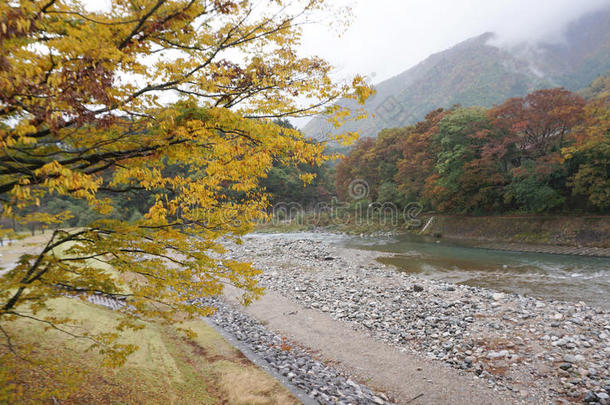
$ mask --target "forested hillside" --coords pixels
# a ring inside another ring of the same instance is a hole
[[[535,213],[548,212],[607,212],[610,208],[610,82],[607,77],[598,80],[588,91],[594,96],[588,101],[576,94],[564,89],[539,90],[521,98],[512,98],[492,108],[458,106],[448,109],[437,109],[427,114],[424,120],[407,127],[383,130],[376,139],[363,138],[337,167],[337,192],[342,199],[349,200],[347,187],[355,179],[365,180],[370,186],[370,201],[389,202],[402,206],[409,202],[420,202],[426,209],[447,213],[468,213],[473,214],[519,212]]]
[[[411,126],[382,130],[376,138],[363,138],[337,163],[331,160],[325,164],[292,166],[276,161],[260,184],[260,190],[268,194],[271,205],[297,204],[306,209],[314,209],[317,203],[330,201],[336,195],[343,201],[349,201],[348,187],[353,180],[365,180],[369,187],[370,202],[392,203],[404,208],[409,202],[419,202],[429,211],[473,214],[571,212],[610,212],[610,75],[604,75],[578,94],[562,89],[539,90],[521,98],[512,98],[492,108],[458,106],[430,111],[423,120]],[[111,217],[131,222],[139,219],[154,204],[159,191],[137,190],[121,193],[100,190],[101,194],[116,202]],[[65,219],[64,225],[77,226],[102,217],[83,202],[64,196],[46,196],[36,210],[54,214],[68,210],[73,214]],[[164,170],[170,175],[187,175],[188,168],[170,165]],[[287,120],[276,120],[276,124],[289,129],[295,129]],[[40,226],[33,220],[25,226],[34,230]],[[302,180],[310,174],[315,176],[309,184]]]
[[[490,107],[512,97],[522,97],[531,92],[539,89],[562,87],[572,91],[580,90],[610,69],[610,7],[572,22],[564,31],[564,39],[555,43],[524,43],[508,46],[495,46],[494,34],[488,33],[465,41],[447,50],[433,55],[414,67],[390,79],[375,85],[376,95],[367,101],[366,108],[371,117],[365,120],[351,122],[340,129],[359,132],[361,136],[375,136],[383,129],[410,125],[424,118],[426,113],[437,108],[447,108],[453,105]],[[318,139],[327,139],[326,134],[335,132],[322,116],[310,121],[304,129],[305,135]],[[400,49],[399,41],[396,46],[398,52],[408,52],[408,49]],[[339,104],[355,107],[348,101]]]
[[[25,217],[32,218],[20,224],[12,222],[5,218],[0,218],[4,225],[20,231],[27,230],[34,233],[50,226],[41,222],[38,217],[45,214],[58,215],[65,213],[53,226],[81,227],[93,221],[108,218],[132,223],[141,219],[158,200],[171,198],[174,194],[165,188],[161,187],[147,189],[142,186],[125,190],[118,190],[106,188],[98,190],[99,195],[104,199],[112,202],[113,210],[102,215],[85,202],[69,196],[53,194],[41,196],[39,205],[21,209],[20,213]],[[296,203],[305,208],[312,209],[318,201],[329,201],[335,193],[333,160],[320,165],[310,163],[290,164],[277,157],[264,177],[260,179],[259,191],[267,194],[269,201],[274,207],[281,203],[290,204]],[[167,164],[161,175],[168,176],[193,177],[193,166],[187,165]],[[238,202],[245,197],[244,193],[226,188],[224,197]],[[288,120],[276,119],[273,123],[292,132],[296,129]],[[180,216],[182,212],[175,212],[174,217]],[[321,150],[324,145],[317,145]]]

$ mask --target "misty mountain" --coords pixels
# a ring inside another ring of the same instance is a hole
[[[466,106],[478,105],[488,107],[512,97],[521,97],[532,91],[543,88],[564,87],[575,92],[589,85],[594,79],[610,70],[610,8],[586,15],[568,25],[564,31],[564,38],[554,43],[524,43],[507,46],[498,46],[494,33],[487,33],[467,40],[449,49],[432,55],[414,67],[394,77],[375,85],[376,93],[367,103],[365,107],[374,117],[346,124],[340,131],[358,131],[361,136],[376,136],[382,128],[406,126],[421,120],[427,112],[440,107],[449,107],[455,104]],[[327,139],[327,134],[333,130],[323,117],[316,117],[305,126],[304,131],[307,136],[317,139]],[[357,108],[351,101],[340,101],[342,105]]]

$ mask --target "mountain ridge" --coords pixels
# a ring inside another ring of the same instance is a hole
[[[371,116],[364,120],[346,123],[339,131],[358,131],[362,137],[376,136],[382,129],[409,125],[423,119],[426,113],[437,108],[446,108],[455,104],[490,107],[512,97],[521,97],[532,91],[544,88],[563,87],[573,91],[580,90],[610,69],[610,7],[585,16],[569,24],[564,31],[565,40],[557,43],[517,44],[510,47],[493,45],[495,34],[488,32],[461,42],[446,50],[435,53],[409,69],[374,86],[377,93],[367,101],[365,108]],[[338,133],[326,121],[324,117],[315,117],[303,129],[306,136],[321,140],[328,140],[329,134]],[[356,103],[342,100],[338,104],[357,110]]]

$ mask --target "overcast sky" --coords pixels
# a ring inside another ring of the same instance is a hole
[[[329,21],[305,26],[301,49],[302,56],[319,55],[336,67],[333,77],[339,80],[348,79],[359,73],[369,77],[374,84],[403,72],[434,53],[442,51],[469,38],[488,32],[498,33],[498,44],[509,44],[524,41],[561,41],[561,32],[569,22],[585,14],[610,5],[610,0],[329,0],[332,5],[351,4],[353,11],[352,23],[340,37]],[[84,0],[89,9],[103,10],[109,7],[111,0]],[[298,127],[304,126],[310,118],[301,118],[292,120]]]
[[[444,50],[466,39],[490,31],[497,32],[504,43],[524,40],[535,41],[541,39],[561,40],[561,29],[570,21],[588,12],[610,5],[610,0],[356,0],[355,2],[353,23],[340,39],[335,32],[324,25],[307,26],[303,40],[303,53],[320,55],[337,67],[338,77],[347,77],[357,73],[374,76],[373,82],[378,82],[400,73],[434,53]]]

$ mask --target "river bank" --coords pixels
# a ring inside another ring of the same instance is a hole
[[[405,222],[398,218],[373,218],[361,223],[344,219],[350,216],[335,220],[326,214],[316,215],[309,213],[290,220],[273,220],[257,227],[257,232],[272,233],[310,231],[357,235],[371,235],[375,236],[408,234],[415,235],[422,235],[439,240],[449,240],[480,248],[521,252],[530,252],[598,257],[610,257],[610,216],[496,216],[469,216],[426,214],[420,214]]]
[[[250,261],[263,270],[261,281],[273,294],[278,294],[304,309],[324,314],[357,332],[416,357],[429,364],[441,364],[484,384],[489,389],[510,398],[510,402],[533,403],[582,402],[608,404],[610,387],[610,316],[607,311],[584,304],[542,300],[480,288],[424,279],[397,271],[375,261],[380,253],[344,248],[325,240],[287,239],[279,236],[246,238],[244,245],[231,245],[226,257]],[[377,385],[391,394],[400,394],[400,379],[385,379]],[[363,366],[359,372],[374,381],[380,371]],[[319,336],[300,343],[306,346],[316,346]],[[419,403],[431,403],[424,395]]]
[[[426,215],[421,218],[426,223],[431,221],[425,233],[446,238],[475,241],[485,245],[492,244],[496,246],[504,244],[509,249],[531,249],[525,251],[544,251],[545,246],[563,254],[603,255],[610,253],[610,216],[486,216],[480,217],[441,215]]]

